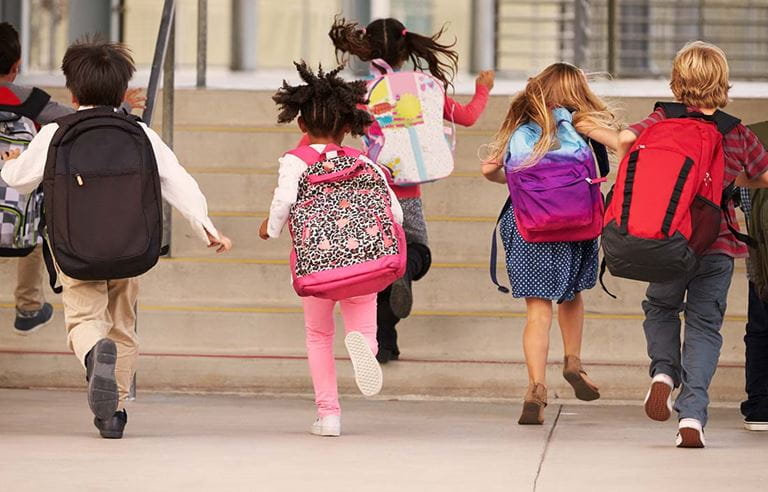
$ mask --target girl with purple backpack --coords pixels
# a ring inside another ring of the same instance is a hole
[[[376,294],[403,274],[405,267],[405,236],[402,226],[402,209],[388,184],[385,172],[355,149],[341,145],[346,134],[361,135],[371,122],[369,114],[357,106],[366,102],[366,82],[346,82],[338,76],[339,68],[325,74],[322,69],[315,75],[303,62],[296,65],[304,85],[291,86],[286,81],[273,98],[281,109],[277,122],[286,123],[298,118],[298,124],[305,137],[300,145],[280,158],[279,178],[267,219],[262,223],[259,234],[262,239],[277,238],[288,223],[292,239],[291,265],[293,273],[293,286],[303,302],[308,360],[315,393],[317,416],[310,433],[321,436],[339,436],[341,432],[340,412],[333,347],[334,335],[334,306],[339,302],[347,333],[345,344],[352,362],[357,384],[363,394],[371,397],[382,388],[382,371],[376,359]]]
[[[495,141],[491,156],[482,166],[483,175],[491,181],[509,185],[511,196],[500,217],[500,231],[506,254],[506,262],[513,297],[526,299],[527,315],[523,343],[530,383],[518,424],[543,424],[543,410],[547,403],[546,368],[554,301],[558,303],[558,318],[564,345],[564,377],[573,386],[577,399],[588,401],[600,398],[599,389],[587,376],[580,361],[584,313],[582,291],[595,287],[598,267],[598,238],[602,228],[603,203],[598,184],[605,180],[597,174],[594,153],[585,140],[590,139],[613,149],[617,146],[617,123],[609,107],[593,93],[583,72],[571,64],[555,63],[529,80],[524,90],[515,96]],[[495,273],[495,257],[491,269]]]

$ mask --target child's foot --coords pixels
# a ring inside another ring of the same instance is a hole
[[[345,340],[345,344],[353,366],[356,382],[363,395],[368,396],[372,396],[378,394],[382,388],[383,380],[381,368],[377,360],[365,338],[360,332],[353,332],[347,334]]]
[[[705,448],[705,442],[703,428],[701,424],[698,420],[690,418],[682,418],[679,423],[679,429],[676,440],[676,446],[680,448]]]
[[[376,355],[376,358],[380,364],[385,364],[390,361],[399,359],[399,351],[396,349],[392,349],[379,347],[379,349]]]
[[[574,389],[576,398],[585,401],[592,401],[600,398],[599,388],[589,379],[586,372],[583,368],[579,357],[565,355],[564,362],[563,376]]]
[[[118,408],[118,390],[115,377],[115,367],[117,355],[116,345],[112,340],[104,338],[100,340],[88,353],[85,358],[86,370],[86,378],[88,382],[88,403],[94,415],[98,418],[104,420],[112,418]]]
[[[645,411],[648,417],[656,421],[665,421],[670,418],[673,409],[671,396],[674,386],[672,378],[666,374],[660,373],[653,377],[651,386],[646,397],[644,405]]]
[[[768,418],[755,418],[750,416],[744,419],[744,426],[746,430],[753,431],[768,431]]]
[[[123,436],[123,432],[127,422],[127,413],[124,409],[114,413],[110,418],[104,419],[97,417],[94,418],[94,424],[99,431],[102,438],[109,439],[121,439]]]
[[[46,325],[51,321],[53,314],[53,308],[51,304],[45,303],[40,310],[34,311],[22,311],[17,308],[14,326],[15,332],[20,335],[27,335],[35,332]]]
[[[338,437],[341,433],[341,421],[339,415],[330,415],[323,417],[318,417],[311,426],[310,432],[314,435],[328,437]]]
[[[406,277],[401,277],[392,284],[390,291],[390,307],[394,315],[400,319],[406,319],[410,314],[412,309],[413,299],[411,283]]]
[[[522,412],[518,422],[519,425],[542,425],[544,422],[544,409],[547,405],[547,390],[546,386],[540,383],[530,385],[524,401]]]

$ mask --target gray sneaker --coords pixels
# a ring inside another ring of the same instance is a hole
[[[410,315],[413,303],[413,297],[411,283],[406,277],[401,277],[392,284],[390,291],[390,306],[393,314],[400,319],[405,319]]]
[[[45,303],[40,310],[34,311],[22,311],[17,308],[14,326],[15,332],[20,335],[24,336],[35,332],[50,322],[53,315],[53,308],[51,304]]]

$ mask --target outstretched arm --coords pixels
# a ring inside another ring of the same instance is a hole
[[[462,105],[449,96],[445,96],[444,118],[462,126],[472,126],[482,114],[487,104],[490,92],[494,85],[495,75],[493,71],[483,71],[477,76],[475,94],[469,103]]]

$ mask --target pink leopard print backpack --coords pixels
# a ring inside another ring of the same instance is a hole
[[[386,181],[370,161],[361,158],[361,152],[353,148],[328,145],[321,154],[307,145],[287,152],[305,161],[309,166],[303,175],[299,185],[297,200],[291,209],[289,227],[293,242],[291,261],[294,288],[300,297],[313,296],[328,299],[339,300],[381,291],[404,274],[406,263],[406,241],[403,229],[394,219],[391,209],[391,199]]]

